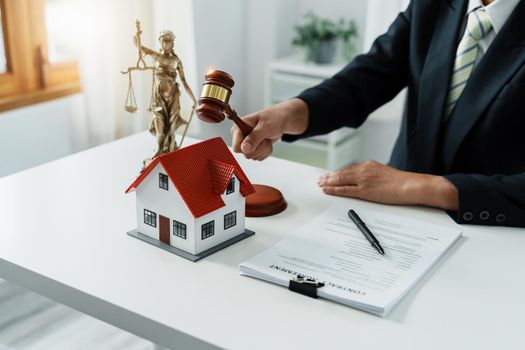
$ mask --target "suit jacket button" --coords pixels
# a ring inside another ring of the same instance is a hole
[[[502,222],[506,221],[506,216],[503,214],[501,213],[496,216],[496,221],[499,223],[504,223]]]
[[[474,217],[472,212],[465,212],[462,217],[466,221],[471,221],[473,218]]]
[[[487,220],[490,216],[489,212],[487,211],[484,211],[480,212],[479,216],[481,220]]]

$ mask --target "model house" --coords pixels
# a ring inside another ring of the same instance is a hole
[[[217,137],[159,156],[152,161],[126,191],[126,193],[136,191],[137,229],[139,233],[194,255],[198,254],[243,234],[245,230],[245,197],[256,191],[222,139]]]

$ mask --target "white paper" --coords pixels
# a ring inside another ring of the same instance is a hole
[[[239,273],[267,280],[287,287],[291,278],[298,274],[313,278],[326,284],[318,290],[318,296],[384,316],[401,298],[436,262],[461,235],[460,229],[429,224],[425,222],[379,212],[367,210],[355,206],[351,207],[336,203],[319,216],[302,226],[271,248],[239,265]],[[370,244],[347,215],[348,209],[354,209],[379,241],[385,251],[385,256],[380,255]]]

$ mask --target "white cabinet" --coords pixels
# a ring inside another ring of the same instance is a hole
[[[283,158],[328,169],[335,170],[357,161],[359,154],[359,134],[355,129],[347,128],[342,128],[326,135],[309,138],[291,143],[279,142],[274,145],[274,155]],[[304,90],[319,83],[332,76],[345,66],[339,62],[339,64],[320,65],[312,63],[306,63],[298,56],[289,56],[271,62],[267,68],[265,104],[269,106],[296,96]]]

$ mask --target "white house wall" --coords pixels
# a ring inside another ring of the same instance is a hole
[[[138,231],[155,239],[159,240],[159,215],[162,215],[170,219],[169,227],[170,233],[170,242],[172,246],[182,249],[192,254],[196,254],[195,239],[195,219],[192,215],[171,181],[169,179],[168,190],[165,190],[159,187],[159,173],[167,174],[162,166],[159,162],[152,171],[146,177],[141,183],[136,190],[137,210],[137,219]],[[173,219],[187,225],[186,239],[181,238],[173,234]],[[152,211],[156,213],[156,228],[144,223],[144,209]],[[200,229],[197,237],[200,241]]]
[[[221,195],[225,205],[225,206],[211,213],[196,219],[195,231],[196,245],[196,252],[199,253],[208,249],[245,231],[245,200],[240,191],[240,184],[238,178],[235,176],[235,189],[234,193]],[[215,228],[214,235],[203,240],[202,241],[201,228],[202,225],[213,220],[215,221]],[[237,216],[236,225],[224,231],[224,215],[232,212],[237,211]]]

